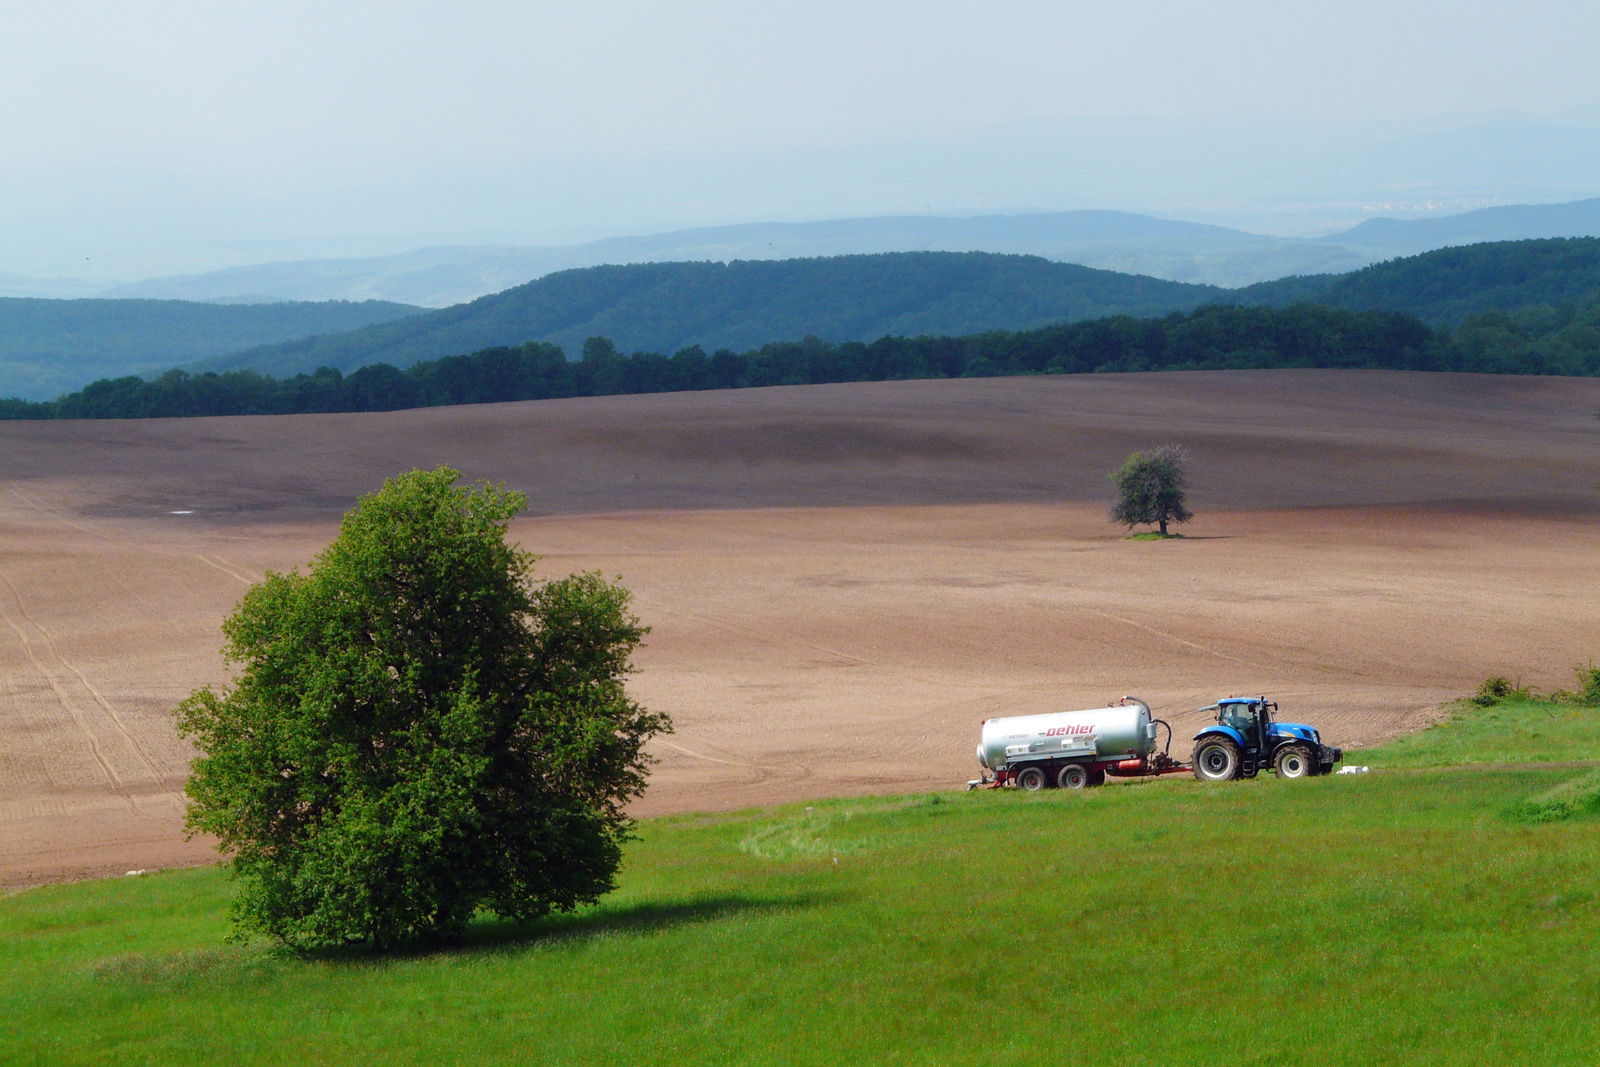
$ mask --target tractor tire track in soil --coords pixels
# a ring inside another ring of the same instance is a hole
[[[163,783],[163,775],[123,719],[117,709],[90,680],[84,672],[61,652],[52,633],[29,613],[22,597],[10,577],[0,570],[0,582],[4,582],[21,617],[42,639],[45,648],[56,663],[74,676],[83,690],[87,692],[131,752],[147,773],[151,781],[161,787],[161,791],[181,804],[183,798]],[[38,666],[39,661],[29,647],[28,658]],[[22,633],[8,616],[7,620],[18,633]]]
[[[137,801],[107,755],[98,731],[92,728],[84,711],[68,694],[57,673],[48,667],[36,650],[36,643],[17,620],[18,615],[27,620],[26,610],[21,607],[21,598],[9,577],[0,571],[0,578],[9,593],[7,600],[0,600],[0,616],[14,635],[26,660],[45,682],[59,703],[79,729],[102,776],[131,812],[142,812]]]

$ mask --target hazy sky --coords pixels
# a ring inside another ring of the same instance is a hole
[[[1222,202],[1227,185],[1185,187],[1185,167],[1217,169],[1200,131],[1217,129],[1214,152],[1254,153],[1258,171],[1276,169],[1277,193],[1236,179],[1235,207],[1297,200],[1290,186],[1318,152],[1336,155],[1498,122],[1532,129],[1551,144],[1600,126],[1600,18],[1584,3],[1362,0],[1323,3],[1139,0],[1111,3],[809,2],[358,3],[11,3],[0,45],[0,238],[20,249],[105,239],[126,258],[138,247],[159,258],[163,231],[173,247],[391,237],[552,239],[683,225],[859,212],[1110,206],[1167,212]],[[1402,190],[1311,190],[1301,200],[1452,196],[1467,202],[1582,195],[1585,155],[1541,193],[1537,161],[1509,159],[1470,190],[1452,176],[1427,189],[1426,160]],[[1029,141],[1085,139],[1111,156],[1141,150],[1162,179],[1131,183],[1083,158],[1029,156]],[[1060,171],[1056,182],[1019,182],[1014,171],[1031,166]],[[1453,173],[1448,140],[1441,143],[1440,174]],[[1151,140],[1184,143],[1162,156]],[[960,182],[934,179],[954,166]]]

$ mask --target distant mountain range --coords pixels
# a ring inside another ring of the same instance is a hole
[[[575,357],[589,336],[606,336],[622,350],[672,352],[692,345],[740,350],[811,335],[830,341],[871,340],[886,334],[957,335],[995,329],[1017,329],[1119,314],[1145,316],[1192,308],[1222,296],[1224,290],[1053,262],[1038,257],[979,253],[911,252],[770,261],[652,263],[567,270],[467,303],[350,332],[270,345],[198,363],[196,370],[248,368],[280,376],[327,365],[345,372],[376,361],[404,367],[417,361],[536,340],[558,344]]]
[[[1351,229],[1322,239],[1323,243],[1351,249],[1376,259],[1412,255],[1440,248],[1481,243],[1547,238],[1600,236],[1600,197],[1560,204],[1495,206],[1446,217],[1405,220],[1382,218],[1368,220]]]
[[[886,335],[966,335],[1123,315],[1148,318],[1216,303],[1276,306],[1310,302],[1353,310],[1382,309],[1408,312],[1434,324],[1455,326],[1473,312],[1600,302],[1600,238],[1572,238],[1474,244],[1393,260],[1346,273],[1297,276],[1230,290],[1053,262],[1040,257],[986,253],[910,252],[769,261],[651,263],[571,269],[440,311],[382,302],[227,305],[176,301],[0,299],[0,394],[45,400],[99,378],[161,371],[180,365],[195,370],[250,369],[283,377],[327,365],[346,372],[378,362],[403,367],[419,361],[538,340],[557,345],[576,358],[588,337],[605,336],[622,351],[671,353],[693,346],[741,351],[812,335],[828,342],[870,341]]]
[[[151,296],[195,300],[379,298],[441,308],[503,290],[559,271],[590,266],[664,262],[779,260],[893,252],[936,251],[1034,255],[1057,261],[1174,280],[1238,285],[1289,274],[1350,270],[1368,261],[1345,250],[1319,243],[1264,237],[1229,228],[1109,211],[1075,212],[965,218],[903,216],[802,223],[765,223],[689,230],[644,237],[627,237],[557,248],[444,247],[369,259],[315,260],[244,267],[185,277],[158,279],[118,287],[105,294],[123,297]]]
[[[910,251],[982,252],[1035,255],[1052,260],[1196,284],[1237,287],[1287,276],[1347,272],[1383,260],[1456,244],[1545,237],[1600,236],[1600,198],[1561,204],[1487,208],[1449,217],[1412,220],[1372,219],[1345,232],[1318,239],[1270,237],[1228,228],[1112,211],[1080,211],[966,218],[899,216],[804,223],[766,223],[686,230],[650,236],[616,238],[560,248],[438,247],[381,257],[281,262],[137,282],[104,292],[105,296],[239,302],[280,300],[379,299],[439,308],[499,292],[558,271],[598,265],[656,262],[767,260]],[[40,288],[27,295],[50,295]]]
[[[958,336],[999,329],[1015,330],[1115,315],[1156,316],[1213,303],[1277,306],[1311,302],[1354,310],[1382,309],[1408,312],[1433,324],[1454,325],[1471,312],[1569,302],[1600,297],[1600,238],[1495,243],[1439,250],[1342,274],[1294,277],[1233,290],[1110,272],[1032,257],[974,253],[895,253],[767,262],[636,264],[564,271],[472,302],[339,334],[269,345],[197,363],[200,370],[251,369],[279,377],[326,366],[346,372],[377,362],[404,368],[418,361],[531,341],[556,343],[575,359],[588,337],[604,336],[624,352],[671,353],[690,346],[741,351],[812,335],[829,342],[870,341],[886,335]]]

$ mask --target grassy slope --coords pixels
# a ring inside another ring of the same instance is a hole
[[[222,948],[227,885],[210,869],[48,888],[0,899],[0,1062],[247,1062],[842,1063],[1010,1064],[1075,1058],[1090,1063],[1592,1063],[1600,1059],[1595,938],[1600,931],[1600,820],[1528,825],[1506,819],[1508,806],[1572,776],[1571,770],[1503,769],[1470,774],[1432,772],[1206,786],[1185,778],[1110,787],[1083,795],[986,793],[839,801],[729,815],[651,820],[629,852],[620,891],[599,907],[519,932],[484,923],[466,949],[400,958],[293,958],[262,948]],[[1420,751],[1404,742],[1362,756],[1375,766]]]
[[[1600,709],[1533,701],[1501,703],[1484,709],[1462,701],[1446,718],[1424,730],[1392,740],[1378,749],[1347,751],[1347,760],[1380,768],[1446,767],[1473,764],[1585,761],[1600,760]]]

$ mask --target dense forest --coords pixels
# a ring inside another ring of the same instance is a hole
[[[341,335],[318,337],[255,349],[187,368],[198,371],[244,369],[285,376],[325,365],[346,372],[376,361],[404,367],[417,361],[536,340],[577,351],[589,336],[608,336],[624,351],[670,352],[693,346],[744,351],[777,339],[815,335],[835,342],[868,341],[887,335],[961,335],[995,329],[1016,330],[1120,314],[1146,316],[1193,308],[1225,298],[1225,290],[1054,262],[1032,256],[973,253],[917,252],[766,261],[648,263],[567,270],[472,302]]]
[[[103,380],[54,402],[0,401],[0,418],[125,418],[393,410],[414,407],[567,397],[857,381],[1096,372],[1241,368],[1382,368],[1433,371],[1600,375],[1600,299],[1585,304],[1470,316],[1460,329],[1435,328],[1408,314],[1299,305],[1282,309],[1214,306],[1152,319],[1117,316],[1026,331],[993,331],[961,337],[887,336],[874,341],[832,344],[813,338],[738,352],[690,347],[670,356],[650,353],[621,354],[606,338],[590,337],[579,360],[568,360],[562,348],[540,341],[418,363],[404,369],[380,363],[346,375],[332,367],[277,380],[248,370],[194,374],[175,369],[152,381],[131,377]]]
[[[1433,324],[1456,326],[1475,313],[1577,303],[1600,291],[1600,237],[1495,242],[1445,248],[1415,256],[1388,261],[1346,274],[1302,276],[1261,283],[1229,292],[1227,302],[1249,305],[1289,306],[1298,303],[1314,303],[1356,310],[1386,309],[1407,312]]]
[[[313,334],[336,334],[418,313],[423,309],[380,301],[252,304],[210,304],[173,300],[0,298],[0,395],[14,393],[42,397],[54,396],[100,375],[138,373],[204,359],[245,348]]]
[[[1196,367],[1369,366],[1593,374],[1600,300],[1600,238],[1506,242],[1443,249],[1341,275],[1292,278],[1231,291],[1125,275],[1023,256],[946,253],[904,253],[773,262],[648,264],[569,271],[461,306],[423,313],[402,304],[209,305],[147,300],[0,300],[0,395],[15,393],[9,417],[72,417],[239,412],[366,410],[496,399],[886,378]],[[138,378],[234,341],[303,331],[322,333],[169,371],[152,382]],[[1409,323],[1404,341],[1372,339],[1378,321]],[[613,339],[612,355],[585,346],[594,336]],[[569,366],[552,352],[589,352]],[[505,370],[510,351],[520,352],[520,371]],[[690,338],[746,338],[711,345]],[[641,336],[683,340],[640,344]],[[344,326],[384,319],[351,333]]]

